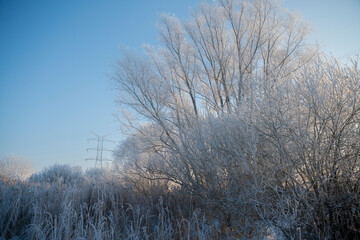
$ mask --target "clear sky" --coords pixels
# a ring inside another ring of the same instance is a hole
[[[120,50],[124,47],[141,50],[142,45],[146,42],[157,46],[157,35],[155,25],[159,15],[164,12],[173,13],[181,18],[188,18],[190,8],[197,6],[197,0],[105,0],[101,1],[89,0],[0,0],[0,157],[7,155],[15,155],[31,160],[36,171],[58,162],[89,167],[95,163],[85,163],[85,158],[94,156],[95,152],[86,152],[86,148],[95,146],[95,142],[88,143],[87,139],[92,137],[91,130],[101,135],[110,134],[109,138],[117,141],[121,141],[120,125],[113,116],[117,110],[114,102],[116,93],[113,89],[109,76],[114,71],[113,65],[120,56]],[[343,58],[360,52],[360,0],[287,0],[283,5],[293,11],[297,11],[312,25],[313,31],[311,39],[317,39],[325,51],[333,53],[337,57]],[[107,148],[112,148],[116,145],[108,144]]]

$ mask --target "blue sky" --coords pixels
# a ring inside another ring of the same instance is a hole
[[[113,89],[109,76],[114,70],[113,65],[120,56],[121,48],[126,47],[140,50],[144,43],[157,44],[157,35],[155,25],[159,15],[164,12],[173,13],[181,18],[188,18],[190,8],[197,6],[198,1],[192,0],[116,0],[64,0],[60,1],[36,0],[0,0],[0,156],[15,155],[31,160],[36,171],[55,163],[65,163],[90,167],[95,163],[86,163],[84,159],[96,153],[86,153],[86,148],[93,147],[96,143],[88,143],[86,139],[92,137],[91,130],[101,135],[110,134],[109,138],[117,141],[121,141],[120,125],[115,119],[113,115],[117,110],[114,102],[116,93]],[[283,5],[293,11],[297,11],[312,25],[313,31],[311,39],[317,39],[326,52],[332,52],[335,56],[343,58],[360,52],[360,0],[345,0],[341,1],[329,0],[287,0]],[[109,143],[108,148],[115,147]]]

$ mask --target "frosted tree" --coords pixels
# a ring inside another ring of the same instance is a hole
[[[32,166],[31,162],[27,160],[17,156],[7,156],[0,159],[0,179],[7,180],[24,180],[28,178],[32,173]]]
[[[226,115],[230,116],[251,111],[265,90],[271,88],[276,82],[293,73],[310,60],[316,52],[306,45],[305,38],[308,32],[307,25],[294,15],[279,7],[275,2],[266,0],[258,1],[242,1],[224,0],[208,3],[203,3],[194,11],[190,20],[182,23],[176,16],[163,15],[158,27],[162,45],[158,49],[147,45],[145,58],[131,54],[126,54],[117,66],[118,70],[115,79],[121,92],[119,103],[128,108],[133,115],[123,116],[137,137],[149,135],[147,128],[157,129],[148,137],[142,137],[142,149],[138,150],[158,155],[143,163],[141,168],[157,174],[159,178],[165,178],[190,188],[202,187],[205,182],[210,185],[209,180],[202,179],[203,175],[214,176],[214,172],[218,172],[216,167],[208,173],[204,173],[208,168],[195,161],[199,149],[207,153],[209,149],[206,143],[208,136],[204,136],[203,143],[194,143],[191,134],[198,135],[202,125],[213,128],[214,121],[209,123],[209,117],[217,118]],[[210,154],[206,159],[198,160],[213,166],[222,166],[226,172],[233,163],[221,164]],[[244,126],[244,136],[251,134]],[[249,120],[244,118],[244,124]]]
[[[252,1],[221,0],[202,4],[193,12],[190,21],[182,22],[174,16],[164,15],[159,25],[159,32],[162,45],[158,49],[147,45],[145,57],[126,54],[119,63],[116,78],[120,92],[119,103],[128,109],[130,114],[122,118],[133,131],[125,143],[119,147],[118,158],[123,160],[123,175],[136,176],[134,184],[144,184],[138,179],[159,180],[169,182],[207,199],[210,205],[216,206],[227,225],[246,235],[254,231],[268,229],[269,225],[281,230],[283,235],[290,239],[298,238],[300,233],[307,238],[355,239],[358,235],[359,217],[359,130],[360,111],[359,100],[360,78],[357,60],[345,65],[332,58],[327,57],[308,45],[306,39],[308,28],[299,18],[279,7],[275,2],[266,0]]]

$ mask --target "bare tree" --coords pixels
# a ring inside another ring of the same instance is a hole
[[[31,162],[22,158],[15,156],[7,156],[0,159],[0,179],[7,180],[18,180],[16,179],[24,180],[28,178],[32,173],[32,166]]]
[[[245,1],[224,0],[211,3],[203,3],[193,14],[192,19],[182,24],[175,16],[163,15],[159,26],[160,38],[163,46],[156,49],[149,46],[147,57],[143,58],[127,54],[118,66],[119,70],[116,79],[120,84],[124,95],[122,102],[127,104],[137,112],[151,120],[166,122],[170,120],[179,125],[190,121],[193,117],[210,111],[221,112],[225,109],[229,110],[240,103],[242,99],[250,89],[254,78],[263,78],[274,81],[280,76],[284,76],[301,67],[311,56],[315,52],[305,45],[305,38],[308,32],[307,25],[293,15],[284,11],[272,1],[265,0],[259,1]]]
[[[299,233],[308,238],[350,239],[358,237],[359,221],[359,146],[359,96],[360,82],[357,62],[345,65],[321,55],[306,45],[307,27],[301,20],[280,8],[275,2],[266,0],[252,1],[219,0],[213,3],[202,3],[188,22],[182,23],[174,16],[164,15],[159,27],[162,44],[160,48],[148,47],[146,57],[127,55],[119,62],[116,80],[121,91],[120,102],[138,116],[138,125],[131,121],[129,125],[135,128],[130,139],[133,143],[119,149],[119,156],[127,156],[127,171],[150,180],[167,180],[207,199],[217,207],[228,227],[235,228],[242,234],[251,234],[258,230],[265,230],[272,226],[282,231],[284,236],[290,239],[299,238]]]
[[[163,178],[180,183],[188,187],[210,182],[201,180],[204,171],[199,168],[209,169],[194,162],[198,149],[188,134],[194,132],[203,124],[207,125],[209,116],[218,117],[224,114],[237,115],[239,111],[246,112],[255,104],[255,99],[263,94],[263,85],[270,86],[283,77],[288,75],[300,68],[314,51],[304,45],[307,29],[306,24],[281,8],[274,1],[237,1],[224,0],[215,2],[201,4],[188,22],[182,23],[174,16],[164,15],[159,25],[160,38],[162,43],[160,48],[148,47],[146,58],[127,54],[119,63],[115,78],[121,92],[119,102],[131,110],[140,122],[149,121],[152,128],[157,128],[156,132],[147,143],[146,150],[152,149],[161,163],[148,168]],[[143,127],[131,121],[129,125],[135,128],[137,137],[145,132]],[[216,166],[223,166],[214,160]],[[214,159],[211,155],[206,158]],[[214,176],[211,172],[206,174]],[[191,147],[195,148],[193,153]]]

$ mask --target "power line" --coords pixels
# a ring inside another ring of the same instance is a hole
[[[91,133],[96,137],[87,139],[88,142],[92,141],[96,141],[97,143],[97,147],[87,148],[87,151],[91,150],[95,150],[96,152],[96,157],[90,158],[86,158],[85,160],[87,161],[91,160],[95,161],[95,166],[96,168],[99,162],[101,169],[103,166],[103,161],[107,161],[108,162],[113,160],[103,158],[103,152],[106,151],[112,152],[112,150],[104,148],[104,142],[110,142],[114,143],[115,141],[107,139],[106,138],[108,135],[101,136],[93,132]]]

